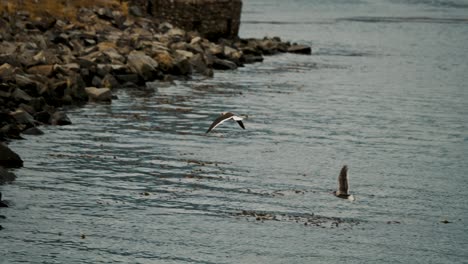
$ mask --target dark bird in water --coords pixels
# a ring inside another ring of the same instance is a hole
[[[338,187],[337,191],[334,191],[333,194],[337,197],[344,199],[347,199],[353,201],[355,200],[354,196],[349,194],[348,191],[349,186],[348,183],[348,177],[347,173],[349,168],[345,165],[344,165],[341,170],[338,179]]]
[[[8,207],[8,205],[2,201],[2,194],[0,191],[0,207]]]
[[[237,122],[241,128],[245,129],[244,125],[242,122],[242,121],[244,118],[240,116],[237,116],[230,112],[222,112],[220,116],[216,119],[213,122],[206,132],[207,133],[208,133],[212,130],[218,126],[222,123],[228,120],[232,120],[231,119]]]

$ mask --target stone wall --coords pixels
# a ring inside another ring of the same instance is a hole
[[[221,38],[225,38],[232,39],[237,37],[238,35],[242,5],[242,0],[151,0],[152,14],[155,18],[168,21],[174,25],[187,30],[192,30],[200,32],[203,36],[211,40],[215,40]]]

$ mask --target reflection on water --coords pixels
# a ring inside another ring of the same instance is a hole
[[[18,177],[13,184],[0,187],[12,207],[1,211],[0,263],[106,263],[113,262],[136,263],[267,263],[342,262],[425,262],[461,263],[467,258],[467,214],[463,194],[467,184],[466,175],[468,96],[466,88],[468,28],[461,24],[433,23],[365,23],[350,21],[346,23],[288,24],[276,25],[269,31],[292,40],[303,40],[317,51],[314,56],[283,55],[266,58],[264,63],[251,65],[232,72],[216,72],[215,78],[152,84],[146,88],[115,91],[118,98],[111,105],[90,104],[69,112],[73,125],[61,127],[44,127],[45,135],[15,142],[10,146],[25,159],[25,167],[16,171]],[[350,191],[358,198],[355,203],[332,196],[342,164],[348,164],[350,169]],[[239,129],[236,123],[227,122],[208,134],[204,133],[213,120],[224,110],[249,116],[244,122],[246,130]],[[335,1],[328,4],[318,1],[315,6],[297,1],[310,13],[326,14],[331,7],[345,8]],[[256,7],[264,1],[246,1],[246,20],[261,20],[265,10]],[[260,24],[245,24],[242,33],[258,35],[264,31]],[[344,5],[359,17],[364,4],[351,2]],[[380,2],[368,8],[399,8],[400,4]],[[332,17],[351,17],[336,10]]]

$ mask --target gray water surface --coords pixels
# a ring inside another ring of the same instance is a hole
[[[67,112],[74,125],[42,127],[46,135],[13,142],[10,146],[25,160],[24,168],[16,170],[17,181],[0,187],[11,208],[1,209],[0,254],[1,263],[468,263],[468,212],[466,203],[468,166],[468,4],[464,1],[320,1],[245,0],[241,37],[277,36],[312,46],[313,56],[285,54],[265,58],[264,63],[250,65],[232,72],[216,72],[214,78],[178,81],[174,84],[154,83],[146,89],[122,89],[115,92],[119,98],[109,105],[91,104]],[[332,196],[340,168],[345,164],[349,166],[351,191],[357,198],[355,203]],[[248,115],[244,131],[234,123],[226,122],[208,135],[204,131],[223,110]]]

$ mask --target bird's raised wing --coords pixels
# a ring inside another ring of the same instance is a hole
[[[348,169],[346,165],[344,165],[340,172],[338,179],[338,187],[337,194],[348,194],[348,182],[347,173]]]

